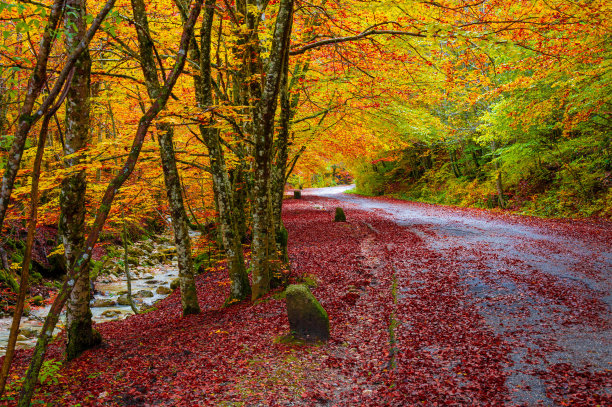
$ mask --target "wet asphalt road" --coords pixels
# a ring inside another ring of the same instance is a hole
[[[387,218],[419,235],[431,249],[447,257],[452,256],[461,266],[462,282],[474,299],[474,304],[490,329],[503,337],[513,337],[511,356],[513,364],[506,367],[509,373],[506,383],[513,405],[555,405],[547,396],[545,386],[538,371],[544,371],[553,364],[567,363],[576,369],[597,372],[612,370],[612,241],[582,238],[571,230],[572,225],[551,228],[530,218],[513,217],[509,219],[476,211],[453,210],[440,206],[378,200],[342,193],[351,187],[337,187],[305,190],[305,194],[335,199]],[[589,318],[597,323],[580,323],[575,320],[582,315],[554,296],[565,294],[576,299],[576,303],[593,305]],[[530,285],[530,279],[544,281],[543,286]],[[486,268],[486,277],[482,272]]]

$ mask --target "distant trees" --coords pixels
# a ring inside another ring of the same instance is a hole
[[[285,182],[294,169],[308,173],[335,161],[354,162],[360,187],[376,194],[400,189],[412,198],[465,204],[512,205],[509,193],[548,207],[558,202],[589,202],[591,210],[609,214],[610,155],[610,99],[606,41],[609,24],[601,2],[508,2],[501,0],[472,3],[456,0],[402,4],[395,2],[318,1],[297,5],[293,0],[220,2],[213,0],[154,2],[131,0],[131,10],[112,11],[115,1],[90,2],[89,7],[102,10],[95,16],[86,13],[84,0],[9,3],[0,0],[2,39],[0,57],[0,120],[2,183],[0,190],[0,227],[33,216],[35,226],[37,207],[27,208],[28,199],[35,197],[28,181],[39,176],[44,202],[40,205],[40,221],[59,225],[69,270],[66,281],[53,306],[36,349],[20,405],[27,405],[53,326],[68,300],[68,358],[74,357],[96,342],[88,307],[88,264],[101,232],[118,233],[113,223],[124,209],[130,222],[141,222],[167,207],[173,224],[178,255],[183,314],[199,313],[188,226],[217,225],[217,237],[227,261],[230,283],[227,304],[263,296],[286,279],[289,266],[281,214]],[[31,171],[35,161],[32,147],[39,147],[43,172]],[[537,189],[522,190],[527,179],[529,185],[556,186],[555,193]],[[46,145],[34,139],[49,130]]]

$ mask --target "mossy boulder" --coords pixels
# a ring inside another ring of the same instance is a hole
[[[118,305],[126,306],[130,305],[130,303],[127,294],[123,294],[118,297],[117,302]]]
[[[295,337],[310,341],[327,341],[329,338],[329,319],[328,314],[311,292],[306,285],[290,285],[286,290],[286,299],[287,313],[291,332]]]
[[[173,290],[177,289],[180,285],[180,280],[179,278],[175,278],[175,279],[171,281],[170,285],[170,289]]]
[[[148,290],[140,290],[134,294],[133,297],[136,298],[149,298],[154,297],[154,295],[152,291]]]
[[[157,258],[159,262],[163,263],[171,260],[177,255],[177,251],[175,247],[168,247],[166,248],[160,249],[157,253],[153,254]]]
[[[335,212],[334,222],[346,222],[346,217],[344,212],[342,208],[340,207],[336,207]]]
[[[164,286],[161,286],[156,289],[156,293],[159,295],[167,295],[171,294],[173,290],[169,288]]]
[[[149,253],[153,251],[154,249],[154,247],[152,243],[150,242],[146,242],[146,241],[141,243],[141,248],[147,253]]]
[[[30,303],[37,306],[40,306],[44,304],[44,299],[41,295],[37,295],[35,296],[30,298]]]
[[[115,301],[111,299],[95,299],[92,304],[92,307],[112,307],[117,305],[117,301]]]
[[[19,289],[18,283],[16,281],[11,274],[0,268],[0,283],[3,283],[10,288],[13,292],[17,293]]]
[[[144,256],[145,253],[143,249],[137,246],[133,246],[129,248],[128,251],[129,256],[137,257],[141,257]]]
[[[107,310],[102,313],[101,316],[107,318],[115,318],[119,317],[122,313],[120,310],[112,309],[111,310]]]
[[[130,256],[128,256],[127,263],[132,266],[138,266],[140,262],[138,257]]]
[[[49,273],[41,273],[47,277],[56,278],[65,274],[66,274],[67,268],[66,263],[65,256],[63,252],[54,251],[47,257],[47,261],[49,265],[48,269]]]
[[[20,329],[19,334],[22,335],[27,338],[31,338],[38,337],[39,333],[39,330],[27,327],[25,327]]]

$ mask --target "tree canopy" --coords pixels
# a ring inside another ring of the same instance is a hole
[[[610,4],[602,0],[443,0],[439,1],[267,0],[131,0],[0,0],[0,168],[3,173],[0,201],[0,226],[6,229],[26,224],[61,228],[69,275],[52,311],[58,314],[69,299],[75,279],[87,275],[87,265],[98,240],[120,235],[125,227],[145,229],[168,222],[173,223],[179,255],[184,314],[199,312],[193,286],[192,254],[216,240],[228,263],[231,291],[227,304],[258,298],[287,281],[286,234],[280,215],[285,187],[328,185],[355,177],[360,194],[390,194],[431,202],[506,208],[547,216],[611,216],[612,158],[610,148]],[[82,220],[70,220],[70,210],[77,199],[82,207]],[[186,228],[190,227],[205,232],[191,245]],[[73,198],[70,182],[83,184]]]

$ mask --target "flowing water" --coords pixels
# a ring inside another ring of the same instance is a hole
[[[158,256],[160,250],[170,252],[175,248],[165,245],[155,246],[152,251],[138,258],[143,263],[149,263],[145,259],[156,264],[149,266],[130,266],[132,296],[135,304],[140,310],[146,308],[169,295],[170,282],[178,277],[178,267],[175,259],[161,263],[152,260]],[[95,292],[91,304],[92,317],[94,322],[98,323],[125,318],[134,314],[130,306],[116,304],[119,297],[127,292],[127,279],[123,274],[118,277],[112,275],[104,276],[99,276],[95,284]],[[16,345],[17,349],[33,347],[36,342],[38,333],[50,308],[50,304],[43,307],[33,307],[28,316],[23,316],[20,326],[20,334]],[[7,344],[12,321],[11,317],[0,318],[0,350],[3,354]],[[59,321],[54,333],[64,328],[65,320],[65,311]],[[108,306],[93,306],[102,302],[106,301]],[[146,291],[144,298],[137,294],[142,291]]]

